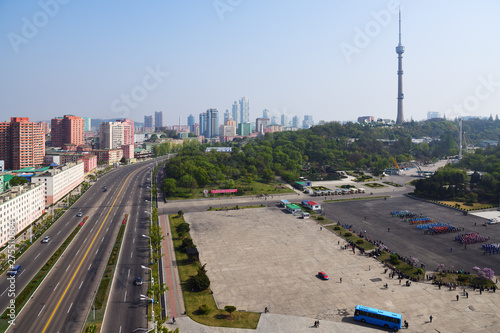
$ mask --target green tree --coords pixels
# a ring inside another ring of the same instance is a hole
[[[168,178],[164,180],[162,184],[162,190],[168,198],[169,195],[170,196],[174,196],[177,191],[177,189],[176,180],[172,178]]]
[[[14,176],[9,182],[11,186],[17,186],[22,185],[28,183],[28,180],[23,177],[19,176]]]
[[[123,164],[127,164],[127,159],[124,157],[123,156],[120,160],[120,163]]]
[[[195,290],[198,291],[202,291],[207,289],[210,285],[210,281],[208,277],[207,272],[205,268],[206,264],[205,264],[199,268],[198,269],[197,275],[191,277],[192,281]]]

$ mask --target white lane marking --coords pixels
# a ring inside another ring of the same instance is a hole
[[[84,244],[86,242],[87,238],[87,236],[84,240]]]
[[[109,226],[106,230],[106,232],[109,231]]]
[[[130,277],[130,269],[128,269],[128,277]],[[6,288],[6,290],[7,290],[7,289]],[[4,293],[5,293],[5,292],[4,291]],[[3,295],[3,294],[2,293],[2,295]]]
[[[60,231],[55,235],[59,235],[61,231]]]
[[[41,253],[40,253],[33,259],[36,260]]]
[[[133,255],[133,250],[131,253],[131,259]]]
[[[66,272],[67,272],[71,265],[72,264],[69,264],[66,270]]]
[[[122,330],[122,326],[120,326],[119,333],[121,333]]]
[[[73,304],[72,302],[71,305],[70,305],[68,310],[67,313],[69,313]]]
[[[44,304],[38,315],[39,317],[41,313],[42,312],[45,306]]]
[[[136,232],[136,226],[134,229],[134,232]]]
[[[54,292],[56,290],[59,284],[59,282],[58,282],[54,289]]]
[[[135,242],[135,237],[133,240],[133,245]]]
[[[126,302],[127,291],[125,291],[124,302]]]
[[[91,263],[88,268],[88,270],[90,270],[92,263]]]
[[[0,296],[3,296],[5,293],[9,288],[7,288]],[[129,273],[130,275],[130,271],[129,269]]]
[[[97,254],[99,250],[99,248],[98,248],[95,254],[97,255]]]
[[[101,241],[102,243],[104,240],[104,236]]]
[[[79,253],[80,249],[79,249],[76,254],[77,255]]]
[[[80,289],[84,281],[82,281],[79,287],[79,289]]]

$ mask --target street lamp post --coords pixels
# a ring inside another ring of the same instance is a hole
[[[154,328],[156,333],[156,324],[154,312],[154,299],[141,294],[141,300],[150,300],[152,301],[151,306],[152,304],[152,319]],[[141,265],[142,268],[147,269],[151,271],[151,285],[153,292],[153,298],[154,296],[154,280],[153,276],[152,269],[143,265]]]

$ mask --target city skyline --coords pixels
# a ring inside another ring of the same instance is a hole
[[[4,93],[0,114],[3,122],[13,115],[27,117],[34,121],[47,120],[63,114],[73,114],[83,117],[110,119],[129,118],[140,123],[144,117],[162,109],[164,124],[177,124],[179,116],[183,119],[211,108],[232,111],[232,102],[245,95],[250,99],[249,117],[256,120],[266,108],[272,115],[312,115],[316,121],[355,121],[358,116],[370,115],[379,118],[396,120],[396,58],[394,45],[398,37],[398,10],[400,4],[404,15],[405,61],[405,120],[423,120],[430,109],[448,118],[497,115],[500,104],[500,70],[495,64],[500,55],[500,47],[492,41],[500,25],[495,16],[500,4],[491,0],[482,2],[481,7],[472,2],[390,1],[329,2],[325,0],[306,5],[298,1],[291,1],[284,5],[259,1],[235,3],[221,9],[210,2],[194,7],[184,3],[164,3],[155,1],[145,4],[110,1],[104,4],[53,1],[4,2],[0,4],[1,66],[4,74],[0,80],[0,88]],[[239,56],[230,56],[235,49]]]

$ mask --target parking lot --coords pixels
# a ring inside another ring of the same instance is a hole
[[[211,212],[188,213],[184,217],[191,226],[191,235],[199,250],[202,264],[206,263],[214,296],[219,308],[232,304],[239,310],[262,312],[266,306],[273,313],[300,316],[340,322],[352,322],[353,309],[358,303],[400,313],[415,326],[419,325],[421,331],[433,330],[439,327],[440,332],[477,331],[496,325],[500,322],[498,315],[499,302],[495,294],[491,293],[478,296],[470,290],[470,299],[461,303],[453,302],[456,293],[440,290],[428,283],[415,283],[410,287],[400,286],[397,280],[389,279],[382,265],[375,260],[359,254],[340,250],[343,241],[332,233],[323,229],[312,219],[301,220],[275,207]],[[387,221],[377,221],[381,228],[385,228],[384,223],[391,223],[391,234],[396,240],[399,228],[407,234],[408,239],[419,239],[420,234],[405,230],[403,223],[389,217],[389,199],[381,205],[366,201],[327,204],[327,216],[335,212],[339,218],[346,220],[362,212],[367,214],[367,221],[372,227],[376,225],[377,210],[388,217]],[[324,282],[316,276],[319,270],[330,274],[330,280]],[[427,323],[429,314],[441,319],[438,323]],[[402,242],[411,251],[415,245]],[[402,206],[406,201],[393,201]],[[384,283],[390,284],[388,290],[383,287]],[[442,211],[439,207],[434,207],[430,210]],[[428,263],[432,262],[432,255],[428,255]],[[359,221],[353,220],[352,224],[360,223],[364,216]],[[443,218],[451,215],[441,212]],[[430,237],[448,237],[452,234]],[[425,245],[419,245],[415,249],[425,248]],[[416,208],[423,203],[416,201]],[[441,255],[436,254],[436,263]],[[464,219],[462,223],[471,223]]]

